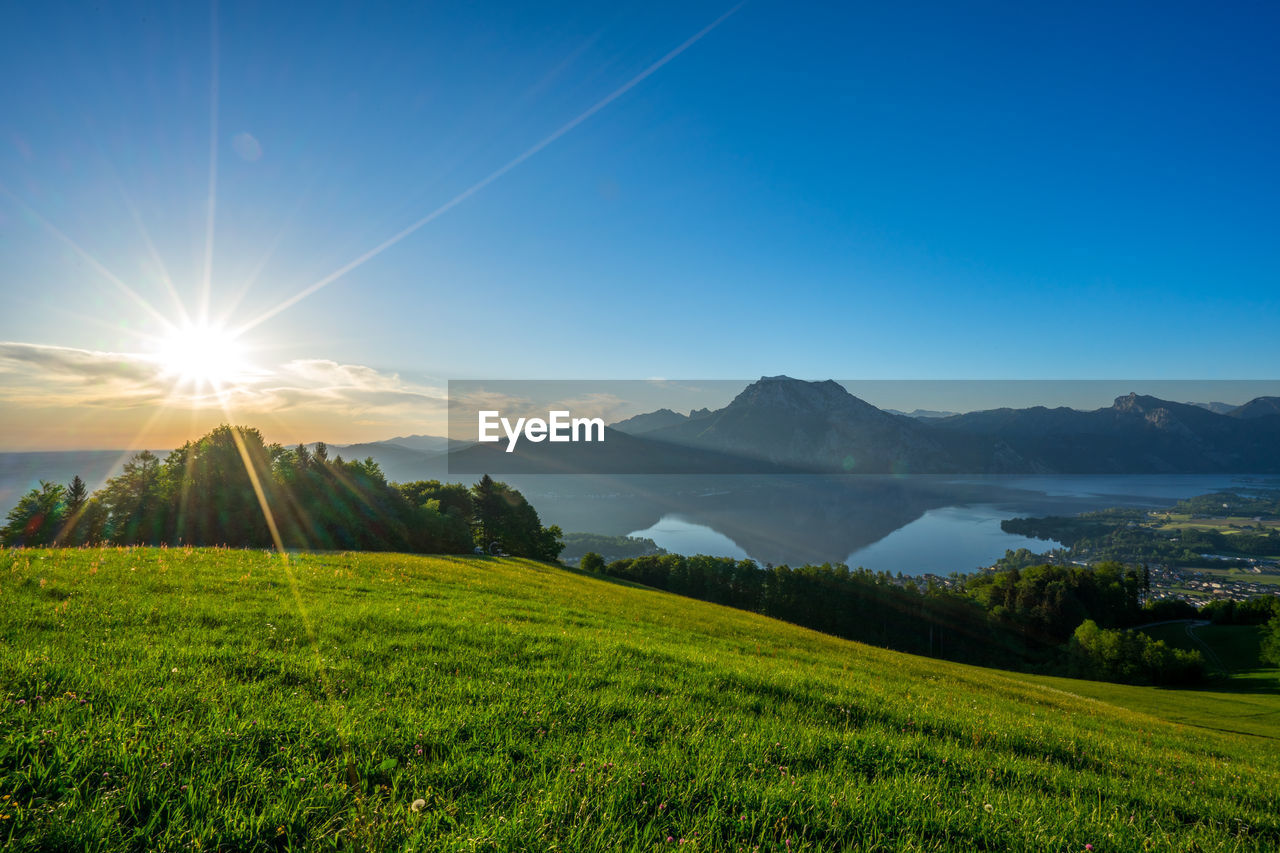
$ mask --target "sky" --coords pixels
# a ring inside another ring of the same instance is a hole
[[[273,440],[345,442],[440,431],[448,379],[746,378],[782,374],[811,379],[1273,379],[1280,359],[1280,161],[1280,55],[1273,49],[1280,11],[1275,4],[769,3],[129,3],[0,5],[0,449],[170,447],[225,419],[257,425]]]

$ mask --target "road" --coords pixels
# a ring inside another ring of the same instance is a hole
[[[1227,671],[1221,660],[1213,650],[1199,637],[1195,633],[1196,628],[1211,625],[1210,620],[1185,619],[1175,619],[1149,623],[1135,627],[1135,631],[1160,626],[1174,624],[1183,624],[1188,638],[1192,641],[1193,645],[1201,649],[1207,661],[1219,670],[1225,673]]]

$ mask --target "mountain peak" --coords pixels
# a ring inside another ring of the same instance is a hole
[[[1130,392],[1129,394],[1116,397],[1114,401],[1113,407],[1119,410],[1130,410],[1139,406],[1142,397],[1135,392]]]
[[[613,429],[633,435],[637,435],[665,428],[685,422],[688,418],[668,408],[662,408],[655,411],[636,415],[610,425]]]
[[[830,411],[837,409],[876,410],[873,406],[853,396],[841,385],[833,380],[817,381],[807,381],[781,375],[761,378],[747,387],[733,399],[726,410],[732,410],[760,406],[783,410],[807,410]]]
[[[1186,404],[1173,403],[1150,395],[1143,395],[1131,391],[1129,394],[1115,398],[1113,408],[1120,412],[1141,414],[1157,410],[1169,410],[1175,407],[1191,407]]]

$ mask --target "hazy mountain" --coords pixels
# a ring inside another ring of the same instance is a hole
[[[970,413],[934,422],[929,429],[965,435],[974,439],[1000,444],[1025,461],[1030,471],[1060,473],[1270,473],[1280,470],[1280,444],[1275,426],[1264,419],[1252,422],[1216,413],[1201,407],[1132,393],[1116,399],[1112,406],[1088,412],[1064,408],[997,409]]]
[[[922,409],[918,408],[910,412],[906,412],[891,408],[883,410],[892,414],[921,419],[937,419],[955,416],[958,412]]]
[[[440,452],[427,452],[387,442],[382,441],[347,445],[327,445],[330,458],[340,456],[348,461],[372,458],[378,463],[388,480],[396,482],[407,482],[424,479],[440,479],[446,474],[447,456]]]
[[[678,425],[689,421],[709,417],[714,413],[706,408],[691,410],[690,414],[686,416],[667,408],[663,408],[658,410],[633,416],[610,425],[613,429],[633,435],[638,435]]]
[[[425,435],[410,435],[393,439],[344,445],[340,444],[326,443],[328,453],[330,457],[340,456],[347,460],[361,460],[372,457],[378,464],[389,481],[406,482],[422,479],[441,479],[447,476],[447,448],[451,445],[455,447],[466,447],[466,442],[451,441],[444,437]],[[316,442],[306,445],[314,451]]]
[[[610,425],[612,429],[632,435],[637,435],[676,425],[689,420],[688,416],[683,415],[667,408],[663,408],[656,411],[635,415]]]
[[[1217,414],[1227,414],[1238,408],[1239,405],[1220,402],[1194,402],[1187,404],[1208,410]]]
[[[0,452],[0,516],[7,512],[26,491],[38,487],[41,480],[65,485],[78,475],[83,479],[91,491],[100,488],[109,478],[120,474],[124,464],[140,451],[106,450],[84,451]],[[169,451],[152,451],[163,460]]]
[[[450,439],[445,437],[421,434],[415,434],[386,439],[376,443],[396,445],[427,453],[442,453],[450,449]]]
[[[1258,418],[1280,415],[1280,397],[1259,397],[1229,411],[1230,417],[1247,420]]]

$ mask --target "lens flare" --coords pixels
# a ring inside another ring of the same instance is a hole
[[[173,378],[178,384],[200,390],[208,388],[218,391],[233,386],[251,371],[245,348],[229,330],[213,326],[192,324],[178,328],[158,343],[155,357],[164,375]]]

